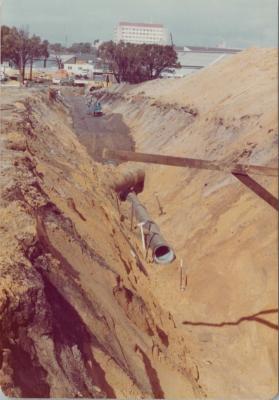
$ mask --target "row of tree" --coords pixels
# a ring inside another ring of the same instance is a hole
[[[63,46],[59,43],[50,44],[47,40],[41,40],[40,36],[34,35],[30,36],[28,31],[24,29],[18,29],[15,27],[10,28],[10,27],[3,25],[1,28],[1,59],[4,61],[8,60],[15,64],[18,68],[20,72],[20,77],[23,82],[26,74],[26,64],[30,65],[29,79],[32,79],[32,74],[33,62],[35,59],[42,58],[46,61],[51,51],[53,53],[59,69],[63,67],[61,56],[61,54],[66,53],[74,54],[81,53],[94,53],[94,47],[89,43],[85,43],[81,42],[72,44],[69,48]]]
[[[95,41],[93,46],[89,43],[75,43],[69,48],[64,47],[59,43],[49,44],[48,40],[43,40],[38,36],[34,35],[30,36],[27,30],[1,26],[1,50],[2,60],[7,60],[11,61],[19,68],[21,80],[24,81],[26,65],[30,64],[30,72],[29,79],[32,79],[32,68],[34,59],[44,58],[46,62],[50,52],[55,53],[58,69],[62,68],[62,60],[60,56],[63,53],[77,53],[90,54],[100,58],[104,64],[113,72],[118,83],[122,82],[137,83],[158,78],[164,69],[175,68],[180,66],[177,60],[177,54],[173,46],[167,46],[151,44],[134,44],[121,42],[117,44],[111,41],[103,43],[97,50],[95,46]]]
[[[99,47],[98,55],[109,67],[113,73],[118,83],[122,82],[137,83],[158,78],[163,70],[170,68],[176,68],[181,65],[177,62],[177,54],[173,46],[167,46],[151,44],[134,44],[121,42],[117,44],[111,41],[104,43]]]
[[[92,55],[92,59],[93,58],[97,56],[97,50],[95,46],[95,44],[100,41],[99,40],[95,40],[93,46],[92,44],[88,42],[84,42],[74,43],[69,47],[64,46],[60,43],[57,43],[49,44],[49,50],[52,54],[54,57],[56,62],[59,69],[63,68],[63,62],[61,56],[63,54],[88,54]]]
[[[47,40],[42,41],[40,37],[35,35],[30,36],[28,31],[24,29],[11,28],[3,25],[1,28],[1,54],[2,60],[7,60],[11,61],[19,68],[21,81],[24,81],[25,75],[26,64],[29,63],[30,65],[30,79],[32,79],[32,68],[34,59],[39,58],[43,58],[46,60],[49,56],[48,48],[49,44]]]
[[[96,52],[96,48],[94,45],[99,40],[95,41],[93,45],[88,42],[84,42],[74,43],[69,47],[64,46],[60,43],[54,43],[49,45],[49,50],[54,53],[57,54],[69,54],[67,53],[74,54],[95,54]]]

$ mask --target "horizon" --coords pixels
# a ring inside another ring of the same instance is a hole
[[[118,23],[122,22],[163,24],[169,35],[172,34],[175,46],[191,46],[214,47],[224,44],[224,47],[241,49],[249,47],[278,47],[277,28],[278,4],[277,0],[234,0],[226,4],[221,0],[173,0],[160,5],[160,0],[142,0],[140,4],[126,0],[103,0],[101,4],[95,0],[81,0],[77,5],[74,1],[63,0],[10,0],[2,2],[2,25],[28,28],[31,34],[36,34],[52,43],[60,43],[68,48],[72,43],[85,42],[93,43],[97,39],[104,41],[113,40],[113,32]]]

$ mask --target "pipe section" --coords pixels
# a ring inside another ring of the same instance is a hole
[[[159,228],[156,224],[150,217],[146,209],[140,202],[137,197],[135,192],[131,192],[127,194],[126,199],[131,203],[133,208],[134,214],[139,223],[142,223],[143,226],[146,243],[147,248],[151,248],[153,257],[155,262],[159,264],[166,264],[170,263],[175,259],[175,255],[172,249],[162,236],[160,232]]]
[[[122,173],[115,176],[113,181],[110,186],[113,190],[117,192],[119,197],[121,201],[126,201],[127,196],[130,192],[134,192],[137,194],[143,191],[144,187],[145,172],[141,169],[134,170],[130,170],[129,172]]]

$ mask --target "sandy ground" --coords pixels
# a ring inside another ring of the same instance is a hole
[[[278,230],[276,211],[230,175],[217,172],[202,171],[163,166],[136,164],[146,169],[146,185],[141,198],[159,224],[164,235],[176,250],[177,262],[154,275],[152,281],[153,293],[161,306],[170,311],[178,325],[184,326],[184,332],[195,336],[198,341],[194,351],[198,361],[199,375],[209,397],[270,397],[277,391],[278,319],[278,252],[277,248]],[[238,162],[277,167],[278,161],[277,54],[275,50],[251,49],[184,79],[155,81],[132,87],[116,88],[107,95],[107,104],[113,112],[122,113],[126,124],[130,127],[138,151],[221,161],[228,164]],[[252,176],[277,198],[278,194],[278,178]],[[183,273],[186,290],[180,291],[180,262],[183,266]]]
[[[5,160],[1,172],[1,231],[2,247],[0,263],[0,296],[1,328],[0,342],[1,356],[0,385],[7,395],[17,397],[72,397],[123,398],[204,397],[205,392],[196,379],[195,361],[189,356],[186,339],[175,329],[171,315],[156,304],[149,288],[152,265],[144,261],[138,235],[132,235],[125,221],[119,219],[115,198],[105,183],[113,175],[113,167],[97,165],[73,132],[71,118],[60,103],[49,103],[46,92],[23,90],[2,93],[2,123],[1,147]]]
[[[208,171],[196,171],[164,166],[144,166],[146,173],[145,190],[140,196],[178,256],[172,265],[163,267],[153,264],[150,256],[145,259],[138,229],[130,227],[130,209],[124,202],[118,210],[114,194],[107,185],[120,168],[129,169],[132,162],[116,167],[99,164],[101,149],[104,145],[135,148],[140,151],[226,161],[237,161],[272,166],[277,166],[278,125],[277,120],[277,53],[272,50],[251,49],[184,79],[156,81],[134,86],[122,85],[109,89],[104,101],[105,116],[95,119],[87,115],[83,96],[68,99],[73,108],[74,126],[71,116],[60,103],[49,103],[46,93],[33,89],[16,90],[7,88],[2,97],[1,172],[1,237],[4,244],[0,262],[0,385],[9,396],[68,397],[267,399],[274,397],[278,386],[278,333],[277,214],[271,207],[229,175]],[[258,180],[275,195],[277,191],[277,179],[262,177]]]

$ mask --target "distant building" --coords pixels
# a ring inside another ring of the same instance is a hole
[[[96,76],[102,75],[110,72],[107,65],[104,64],[100,59],[95,57],[92,55],[82,54],[77,55],[69,57],[64,63],[64,67],[65,71],[67,71],[69,75],[73,75],[86,76],[90,79],[95,79]]]
[[[87,76],[91,78],[93,73],[94,68],[93,61],[93,56],[80,54],[80,55],[75,56],[71,56],[68,60],[64,61],[64,68],[70,75],[74,75]]]
[[[184,46],[177,46],[175,48],[177,55],[181,68],[173,69],[170,71],[165,71],[160,75],[163,77],[182,77],[198,71],[199,70],[214,64],[228,57],[241,51],[240,49],[236,49],[213,47]]]
[[[127,22],[120,22],[115,29],[114,40],[117,43],[121,41],[137,44],[152,44],[167,45],[168,41],[167,31],[162,24],[133,23]]]

